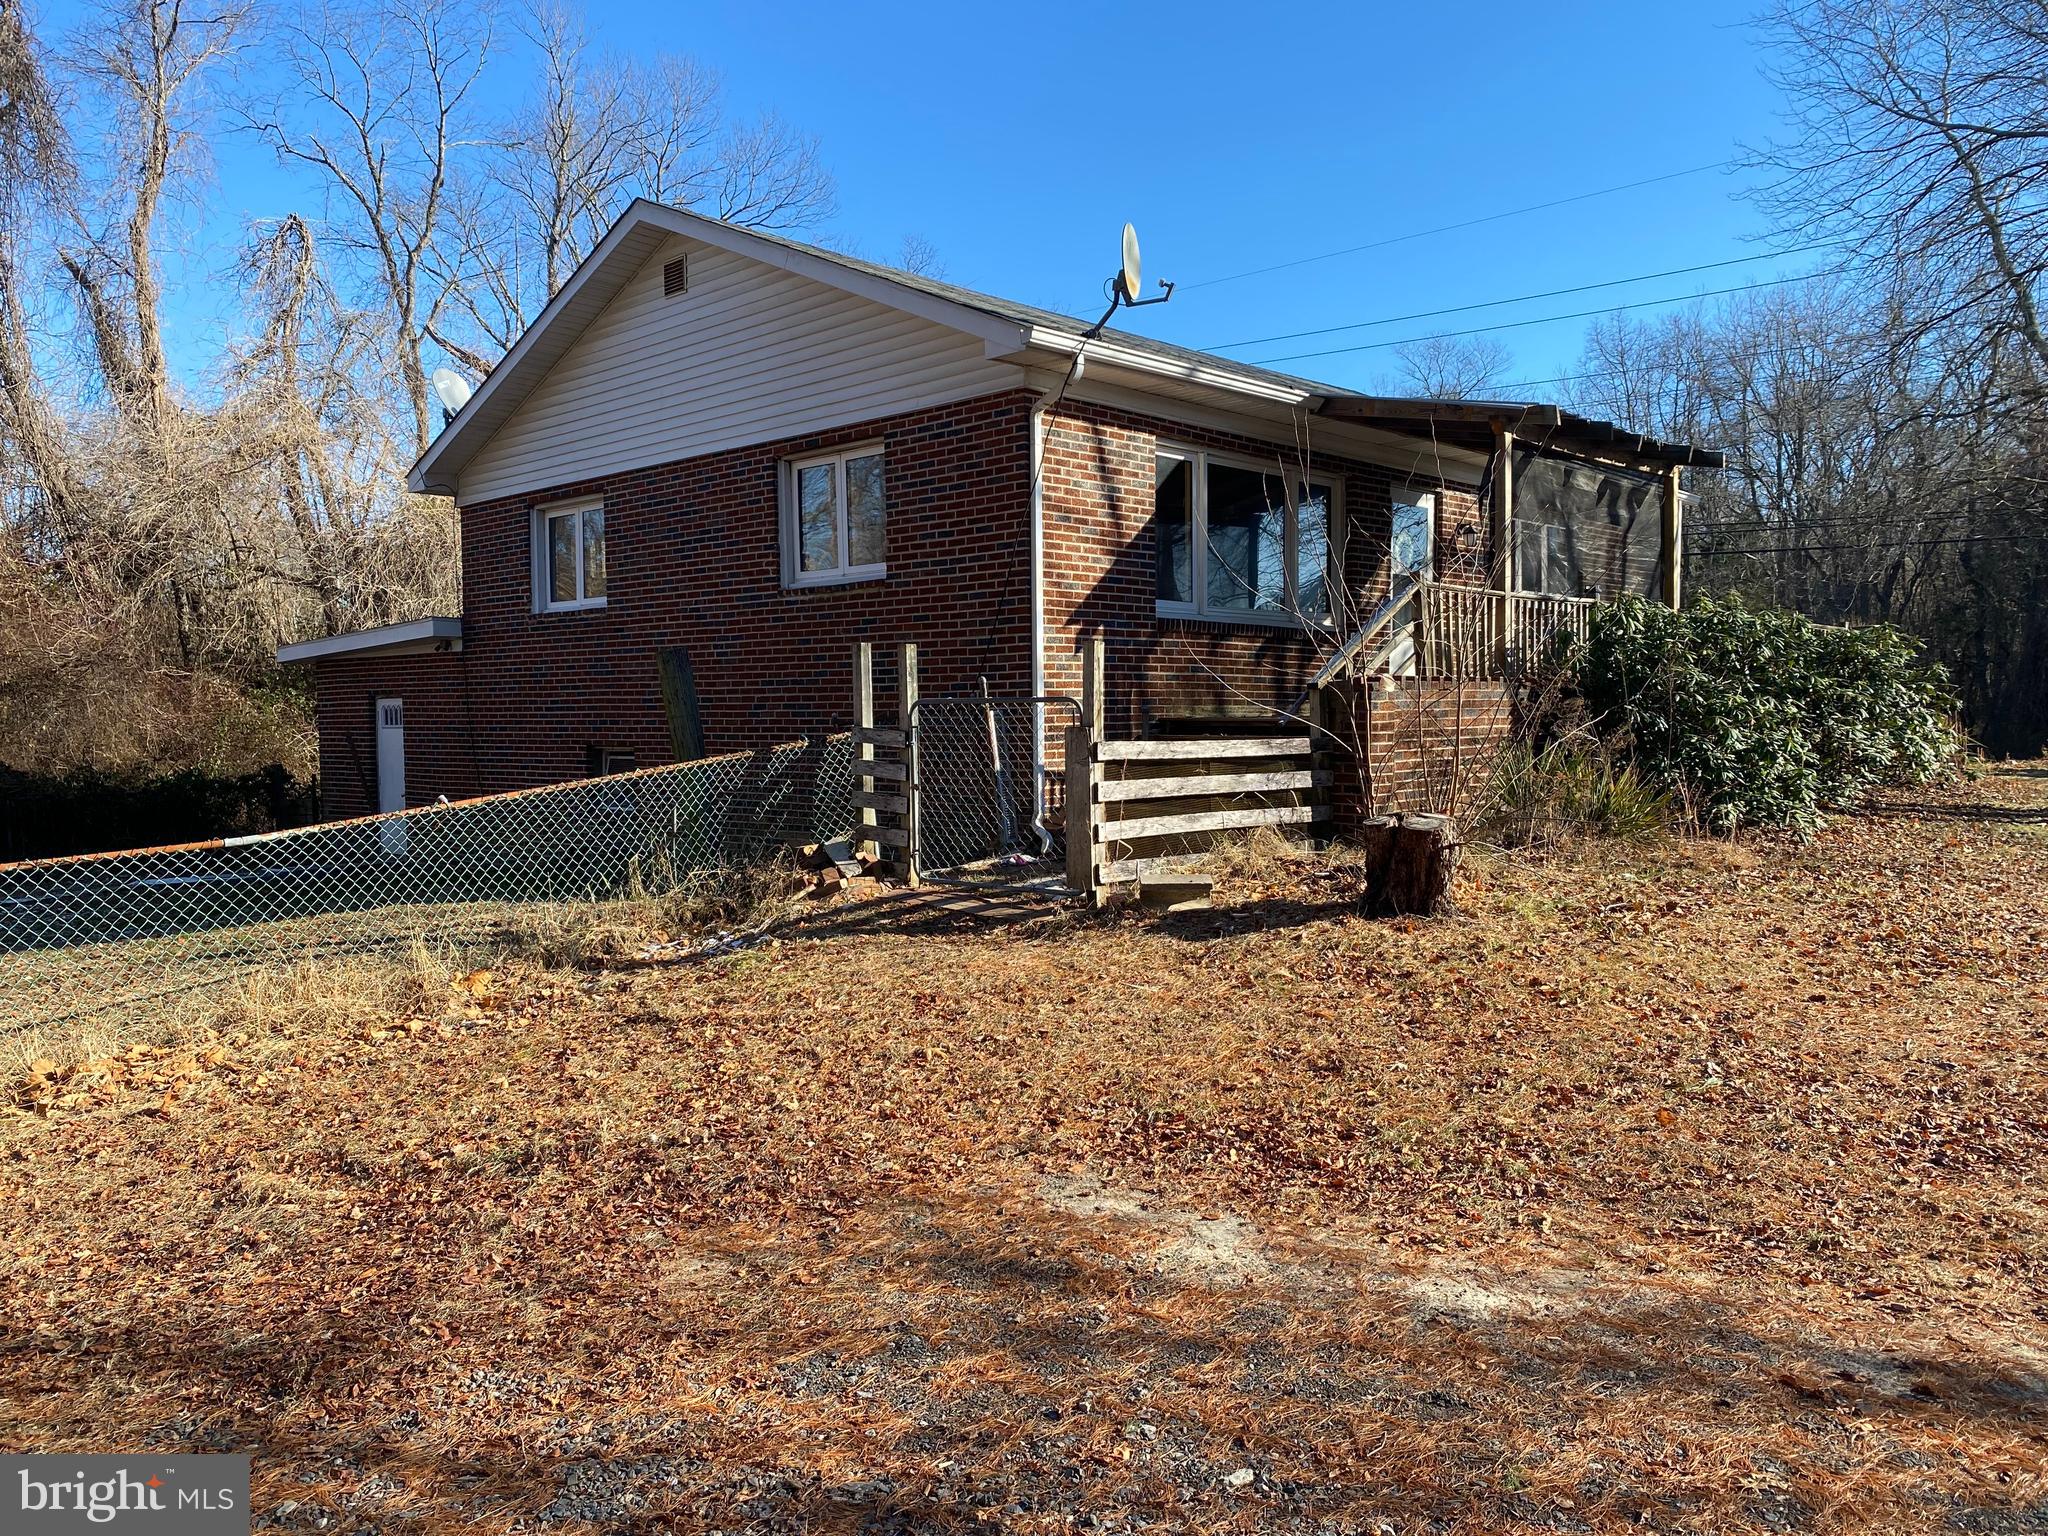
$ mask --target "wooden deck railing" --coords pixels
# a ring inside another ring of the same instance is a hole
[[[1544,656],[1560,631],[1584,638],[1596,600],[1531,593],[1506,594],[1482,588],[1426,582],[1417,589],[1413,627],[1413,670],[1425,676],[1497,677]]]

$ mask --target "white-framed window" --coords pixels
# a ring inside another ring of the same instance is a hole
[[[875,580],[886,576],[886,502],[883,448],[873,443],[788,460],[784,465],[781,490],[781,534],[784,584],[797,587]]]
[[[1427,579],[1433,574],[1437,493],[1430,491],[1417,491],[1396,486],[1392,494],[1390,552],[1394,577],[1419,576]]]
[[[585,498],[536,508],[533,515],[533,583],[536,612],[566,611],[604,606],[607,589],[607,560],[604,504],[601,498]]]
[[[1342,518],[1339,478],[1311,475],[1295,480],[1290,496],[1287,475],[1276,465],[1233,455],[1160,444],[1156,458],[1154,526],[1157,542],[1157,610],[1161,615],[1284,624],[1329,620],[1329,585]]]

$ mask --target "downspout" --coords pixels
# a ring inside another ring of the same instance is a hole
[[[1044,496],[1043,473],[1047,404],[1041,396],[1029,409],[1029,474],[1030,660],[1029,689],[1034,701],[1046,695],[1045,656]],[[1032,739],[1034,790],[1034,828],[1044,840],[1047,836],[1044,821],[1047,808],[1048,765],[1046,747],[1044,705],[1035,703],[1032,708]]]

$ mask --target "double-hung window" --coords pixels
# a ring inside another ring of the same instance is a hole
[[[880,445],[870,445],[790,460],[785,466],[782,493],[782,544],[785,585],[806,586],[878,579],[886,575],[884,456]]]
[[[1342,526],[1336,480],[1293,476],[1274,466],[1210,452],[1161,446],[1156,459],[1154,528],[1157,542],[1157,608],[1161,615],[1277,623],[1328,622],[1333,529]]]
[[[605,515],[602,499],[591,498],[540,507],[534,513],[534,574],[535,606],[538,611],[560,611],[602,606],[606,600],[607,578]]]

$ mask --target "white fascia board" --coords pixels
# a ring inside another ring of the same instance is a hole
[[[1002,345],[1014,350],[1023,328],[973,307],[765,239],[750,232],[715,220],[641,199],[629,207],[620,222],[635,218],[674,234],[815,280],[825,285],[977,337],[991,345]]]
[[[383,653],[390,654],[429,654],[450,653],[461,650],[462,619],[441,615],[283,646],[276,652],[280,664],[310,661],[347,654]]]

